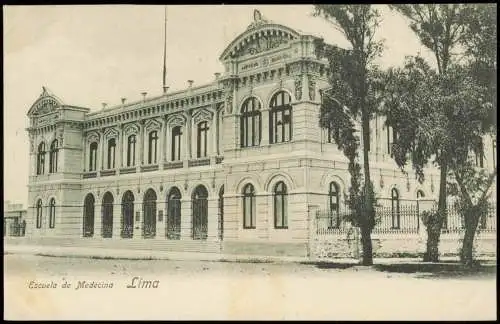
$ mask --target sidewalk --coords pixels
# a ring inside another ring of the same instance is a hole
[[[156,260],[197,261],[254,262],[270,262],[274,263],[289,262],[320,262],[351,263],[356,264],[360,260],[349,258],[342,258],[315,260],[304,257],[269,256],[257,255],[242,255],[218,253],[183,252],[171,251],[139,250],[114,249],[104,248],[78,247],[39,246],[29,245],[14,245],[4,244],[4,254],[18,254],[37,255],[59,257],[78,257],[100,259],[105,259]],[[418,263],[422,263],[421,258],[374,258],[374,264]],[[440,257],[441,262],[458,261],[458,257]],[[480,261],[496,261],[496,257],[481,257]]]

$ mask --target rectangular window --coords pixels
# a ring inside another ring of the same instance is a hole
[[[181,160],[181,142],[182,134],[181,127],[177,126],[173,128],[172,133],[172,143],[171,160],[173,161],[177,161]]]

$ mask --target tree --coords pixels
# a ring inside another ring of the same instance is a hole
[[[432,115],[435,120],[430,121],[430,125],[436,124],[437,128],[429,128],[422,125],[416,128],[422,135],[419,140],[423,141],[415,148],[410,138],[400,139],[394,144],[398,149],[396,161],[400,166],[404,156],[411,154],[418,170],[422,167],[422,162],[427,161],[430,153],[435,157],[435,162],[439,165],[440,171],[439,200],[437,212],[433,215],[426,226],[428,236],[427,249],[424,255],[424,261],[438,262],[439,258],[439,252],[438,248],[441,230],[446,215],[447,183],[447,177],[449,170],[449,161],[454,152],[454,148],[450,144],[449,137],[447,133],[449,123],[447,116],[453,112],[453,94],[447,87],[448,71],[453,64],[454,51],[460,43],[463,36],[466,24],[465,20],[468,10],[467,5],[455,4],[399,4],[389,6],[400,13],[410,21],[409,25],[425,47],[432,51],[436,59],[437,67],[437,76],[430,79],[431,89],[422,88],[431,98],[420,97],[416,95],[408,95],[406,104],[402,104],[403,110],[413,105],[413,110],[419,111],[417,102],[409,103],[413,99],[425,100],[424,107],[413,117],[403,117],[407,118],[415,118],[415,122],[420,125],[423,121],[417,122],[423,111],[433,110]],[[396,128],[399,137],[412,134]],[[424,139],[425,130],[432,132],[427,139]],[[433,147],[424,147],[425,143],[433,144]],[[398,109],[396,104],[389,109]],[[387,123],[391,125],[391,117]]]
[[[317,52],[319,57],[327,57],[329,61],[329,72],[331,89],[322,93],[322,99],[320,119],[320,126],[330,130],[339,148],[349,160],[349,170],[351,178],[351,185],[349,191],[349,204],[353,212],[352,224],[360,228],[363,253],[362,260],[362,265],[373,265],[373,259],[371,233],[375,225],[374,194],[370,174],[370,168],[368,155],[369,151],[370,135],[369,122],[378,106],[379,100],[377,93],[379,72],[373,61],[382,53],[382,42],[374,39],[374,35],[379,25],[380,17],[379,12],[370,5],[316,5],[314,15],[322,17],[345,36],[353,48],[349,50],[343,50],[326,44],[321,40],[316,43]],[[356,122],[359,118],[361,122],[363,166],[363,174],[361,174],[361,166],[357,160],[360,144],[359,138],[356,134]]]
[[[400,69],[390,69],[387,75],[385,106],[387,114],[387,123],[397,129],[398,137],[394,145],[394,158],[399,167],[404,168],[409,158],[420,182],[424,179],[423,168],[432,157],[441,170],[438,210],[424,221],[428,234],[427,249],[423,260],[437,262],[439,258],[438,248],[440,233],[446,214],[447,182],[449,174],[453,175],[460,188],[461,205],[465,208],[463,212],[469,215],[465,225],[470,226],[466,232],[464,242],[465,251],[473,240],[477,222],[474,228],[474,217],[470,218],[470,210],[477,210],[482,203],[482,197],[477,204],[470,199],[479,189],[481,192],[492,185],[478,174],[471,171],[469,154],[472,150],[478,154],[482,153],[482,138],[485,133],[496,128],[491,116],[496,113],[496,103],[491,95],[496,89],[496,79],[491,72],[494,68],[496,76],[496,60],[486,55],[480,60],[470,60],[471,53],[478,53],[477,49],[471,48],[465,51],[465,58],[469,58],[468,63],[460,65],[453,52],[459,45],[485,43],[484,38],[474,36],[473,30],[483,31],[485,28],[477,28],[481,23],[477,17],[471,18],[471,14],[476,9],[470,6],[453,4],[454,5],[397,5],[392,7],[410,19],[410,26],[419,37],[423,44],[434,52],[437,63],[437,73],[420,57],[408,58],[404,67]],[[484,46],[481,53],[489,54],[488,47]]]

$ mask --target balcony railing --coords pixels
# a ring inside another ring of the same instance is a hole
[[[210,158],[200,158],[202,159],[189,160],[188,163],[188,167],[204,166],[209,165],[210,165]]]
[[[168,162],[164,163],[164,169],[174,169],[183,168],[183,161],[177,161],[175,162]]]
[[[100,173],[101,176],[111,176],[116,175],[116,170],[112,169],[114,170],[102,170]]]
[[[97,176],[97,172],[93,171],[94,172],[84,172],[83,175],[83,179],[94,178],[98,177]]]
[[[134,166],[130,167],[125,167],[120,169],[120,174],[124,174],[135,173],[136,171],[136,167]]]
[[[156,171],[160,168],[159,167],[156,163],[156,165],[147,165],[141,166],[141,172],[147,172]]]

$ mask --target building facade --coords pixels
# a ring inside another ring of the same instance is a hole
[[[23,204],[14,204],[9,201],[4,201],[3,210],[3,216],[4,220],[3,225],[4,228],[3,233],[4,237],[7,236],[24,236],[25,234],[27,210],[23,208]]]
[[[216,73],[212,83],[194,87],[192,80],[185,90],[149,98],[145,92],[141,101],[128,103],[123,98],[121,105],[92,112],[87,108],[67,105],[46,88],[28,111],[30,148],[29,203],[26,232],[32,237],[69,237],[89,240],[106,239],[110,241],[143,240],[167,242],[173,246],[189,240],[193,246],[214,243],[227,253],[262,251],[271,254],[305,255],[311,234],[311,208],[341,210],[349,184],[346,159],[326,131],[319,127],[320,90],[328,88],[327,61],[317,59],[313,42],[315,37],[272,22],[257,14],[247,29],[229,44],[219,57],[225,68],[224,74]],[[383,117],[379,116],[371,122],[370,156],[376,195],[391,202],[421,198],[436,199],[439,186],[439,172],[430,170],[424,183],[420,184],[411,176],[404,176],[390,157],[392,133],[384,125]]]

